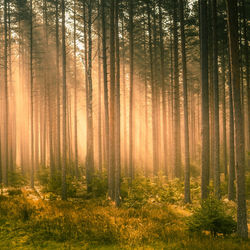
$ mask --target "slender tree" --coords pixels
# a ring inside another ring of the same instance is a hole
[[[243,238],[248,238],[247,219],[246,201],[245,190],[245,163],[244,140],[244,125],[242,122],[243,118],[241,101],[240,92],[240,74],[239,55],[238,32],[238,21],[237,0],[226,0],[227,8],[227,18],[228,28],[230,60],[232,85],[234,114],[235,124],[236,164],[236,186],[237,208],[237,231],[239,236]]]
[[[212,31],[213,45],[213,77],[214,99],[214,151],[214,182],[215,194],[217,198],[220,198],[220,144],[220,135],[219,130],[220,132],[219,123],[219,96],[218,75],[218,52],[217,31],[217,1],[213,0],[212,5],[212,27],[213,33]]]
[[[101,0],[101,8],[102,28],[102,48],[103,68],[103,77],[104,95],[105,123],[105,137],[106,157],[106,162],[105,164],[107,168],[107,169],[109,173],[109,119],[108,90],[107,68],[107,51],[106,32],[106,17],[105,4],[105,0]]]
[[[133,174],[133,113],[134,85],[134,35],[134,13],[133,9],[134,7],[133,0],[129,0],[129,55],[130,71],[129,75],[130,83],[130,90],[129,111],[129,170],[130,184],[132,184]]]
[[[65,0],[62,0],[61,4],[62,16],[62,84],[62,100],[63,104],[62,111],[62,141],[63,145],[62,156],[62,200],[66,200],[67,199],[66,178],[66,174],[67,156],[66,158],[67,153],[66,142],[67,144],[66,137],[66,123],[67,119],[66,114],[66,99],[67,95],[66,76],[66,51],[65,22]]]
[[[76,177],[79,177],[78,162],[78,127],[77,107],[78,102],[77,97],[77,75],[76,56],[76,0],[74,0],[74,20],[73,18],[74,26],[74,132],[75,132],[74,136],[75,148],[75,173]]]
[[[8,123],[9,117],[9,113],[8,94],[8,36],[7,31],[8,33],[7,22],[7,15],[8,17],[7,8],[7,0],[4,0],[4,84],[5,104],[5,125],[4,129],[5,133],[4,143],[5,151],[4,149],[5,157],[5,163],[3,168],[3,172],[2,176],[3,180],[3,184],[7,186],[8,184],[8,176],[9,160],[9,156],[8,158],[9,152],[8,148],[9,146],[9,142],[8,144],[9,136],[8,138],[9,132],[9,127]]]
[[[208,77],[208,46],[207,39],[208,35],[207,18],[207,0],[200,0],[200,55],[201,77],[201,82],[202,86],[201,90],[202,98],[202,158],[201,181],[201,195],[202,199],[206,199],[208,197],[209,175],[209,164],[210,166],[209,159],[209,146],[209,112]]]
[[[115,0],[111,0],[110,5],[110,34],[109,38],[110,42],[110,103],[110,107],[109,105],[110,110],[109,115],[110,113],[110,131],[109,136],[110,134],[109,144],[110,148],[109,149],[110,156],[109,173],[109,195],[112,200],[115,200],[115,170],[116,166],[115,157],[115,135],[116,137],[115,130]]]
[[[33,115],[33,106],[34,108],[33,99],[33,17],[32,19],[33,13],[33,9],[32,0],[30,0],[30,99],[31,111],[30,109],[31,115],[30,117],[31,121],[30,125],[31,127],[31,187],[34,188],[34,134]]]
[[[180,130],[180,103],[179,82],[179,76],[178,49],[178,30],[177,23],[178,19],[177,14],[177,2],[174,2],[173,13],[173,26],[174,48],[174,68],[173,66],[174,73],[173,71],[174,77],[174,173],[175,177],[180,178],[181,174],[181,154],[180,149],[181,145]]]
[[[94,152],[93,131],[93,118],[92,103],[93,97],[92,76],[92,8],[93,2],[90,0],[88,2],[88,70],[87,75],[88,73],[87,90],[87,147],[86,166],[87,191],[91,191],[92,187],[91,186],[94,168]]]
[[[188,92],[187,85],[188,87],[187,80],[187,75],[186,54],[186,49],[185,45],[186,43],[185,32],[184,15],[183,0],[179,0],[179,14],[180,20],[181,40],[182,61],[182,72],[183,88],[184,108],[184,122],[185,132],[184,130],[185,136],[185,198],[185,202],[190,203],[190,162],[189,143],[189,129],[188,108]]]
[[[115,96],[115,108],[116,106],[115,115],[115,146],[116,150],[115,159],[116,157],[115,164],[116,165],[115,172],[115,202],[118,207],[120,204],[120,179],[121,173],[120,175],[121,167],[120,145],[120,51],[119,30],[119,0],[115,0],[115,38],[116,60],[116,65]]]

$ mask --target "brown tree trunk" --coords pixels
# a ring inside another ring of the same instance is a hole
[[[129,73],[130,81],[130,91],[129,110],[129,172],[130,184],[131,186],[134,173],[133,175],[133,102],[134,96],[133,98],[134,92],[134,82],[133,84],[134,76],[134,28],[133,17],[134,19],[133,12],[133,0],[129,0],[129,50],[130,70],[130,75]]]
[[[8,121],[9,117],[8,92],[8,45],[7,26],[7,0],[4,0],[4,82],[5,106],[5,115],[4,130],[5,134],[4,139],[4,145],[5,149],[4,151],[5,159],[5,163],[2,170],[3,170],[2,176],[3,180],[3,183],[6,187],[8,184],[8,173],[9,163],[9,159],[8,154],[9,156],[9,149],[8,151],[9,144],[8,142],[9,138],[8,136],[9,132],[9,128]]]
[[[178,52],[178,35],[177,18],[178,20],[177,13],[177,6],[176,1],[174,5],[173,16],[173,26],[174,46],[174,68],[173,66],[174,72],[173,71],[174,77],[174,176],[178,178],[182,177],[181,176],[181,155],[180,150],[181,150],[180,129],[180,108],[179,77],[179,73]]]
[[[63,82],[62,87],[62,98],[63,104],[62,111],[62,142],[63,146],[62,155],[62,200],[67,200],[66,177],[67,155],[66,140],[66,132],[67,128],[66,123],[67,119],[66,114],[66,102],[67,96],[66,75],[66,50],[65,23],[65,0],[62,0],[61,6],[62,12],[62,78]]]
[[[247,219],[246,199],[245,192],[245,168],[244,135],[244,124],[242,123],[243,119],[240,91],[240,74],[239,55],[238,32],[238,23],[237,0],[226,0],[227,8],[227,16],[229,43],[231,74],[232,85],[233,95],[233,105],[234,109],[236,149],[236,186],[237,208],[237,231],[239,236],[243,238],[248,238]]]
[[[183,0],[179,0],[179,13],[180,19],[181,39],[182,63],[182,68],[183,88],[184,108],[184,125],[185,129],[184,133],[185,139],[185,198],[184,198],[186,203],[190,203],[191,202],[190,197],[190,162],[189,141],[189,129],[188,108],[188,90],[187,75],[186,54],[186,50],[185,43],[186,45],[185,32],[184,15]]]
[[[104,96],[105,116],[105,140],[106,160],[105,164],[107,168],[108,172],[108,176],[109,174],[109,114],[108,95],[108,89],[107,70],[107,60],[106,49],[107,45],[106,40],[106,19],[105,4],[105,0],[102,0],[101,3],[101,9],[102,15],[101,13],[102,21],[102,47],[103,67],[103,76]]]
[[[116,60],[116,74],[115,95],[115,150],[116,148],[115,156],[116,160],[115,161],[115,200],[116,206],[120,206],[120,172],[121,168],[120,149],[120,54],[119,33],[119,0],[115,0],[115,38]]]
[[[217,2],[218,1],[214,0],[212,2],[212,35],[213,43],[212,41],[213,47],[213,76],[214,98],[214,165],[214,188],[215,194],[217,198],[220,198],[220,147],[219,142],[220,144],[219,121],[219,97],[218,76],[218,52],[217,31]]]
[[[200,0],[200,41],[201,63],[201,67],[202,99],[202,157],[201,181],[201,197],[203,200],[207,198],[209,192],[208,188],[209,184],[209,154],[209,125],[209,107],[208,74],[208,45],[207,40],[208,36],[207,17],[207,0]]]

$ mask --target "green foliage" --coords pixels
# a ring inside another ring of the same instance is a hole
[[[10,172],[9,170],[8,174],[8,178],[9,186],[15,187],[17,188],[27,185],[28,182],[26,177],[24,177],[21,173],[17,172]]]
[[[46,186],[48,184],[49,180],[49,169],[44,167],[40,168],[36,173],[36,177],[38,181],[42,186]]]
[[[183,195],[184,191],[184,183],[177,179],[163,183],[157,178],[153,183],[150,179],[142,178],[137,178],[133,180],[132,188],[129,188],[127,183],[123,182],[121,186],[121,195],[123,202],[123,206],[128,207],[137,208],[141,208],[147,204],[151,204],[160,205],[165,203],[172,204],[182,204],[184,197]]]
[[[230,214],[226,213],[226,208],[225,204],[221,201],[211,196],[209,198],[202,202],[201,207],[194,210],[194,211],[193,215],[189,217],[188,222],[187,222],[189,230],[192,232],[197,232],[208,231],[212,234],[211,235],[215,236],[219,233],[226,235],[234,233],[236,230],[236,223],[233,218]]]
[[[23,190],[19,189],[11,188],[13,189],[8,189],[8,194],[9,196],[22,195],[22,191]]]
[[[231,237],[221,238],[222,237],[211,238],[204,234],[189,234],[185,226],[185,217],[190,214],[185,206],[167,204],[168,196],[164,197],[167,187],[171,187],[171,193],[175,189],[180,193],[183,186],[181,182],[175,180],[165,185],[158,180],[153,183],[149,180],[137,178],[133,184],[133,188],[127,193],[123,191],[123,199],[124,204],[118,209],[110,202],[105,203],[105,199],[95,199],[71,198],[67,201],[63,201],[59,200],[57,194],[50,192],[50,200],[42,200],[32,189],[27,188],[22,189],[22,195],[4,196],[0,196],[0,249],[104,249],[193,249],[212,249],[216,250],[223,249],[248,249],[248,242],[242,242],[237,239]],[[215,214],[223,215],[223,223],[220,216],[215,222],[221,226],[217,233],[227,230],[231,227],[231,220],[223,211],[227,209],[223,203],[213,200],[203,205],[203,217],[211,211],[217,210]],[[199,190],[196,182],[191,182],[195,190]],[[163,193],[156,197],[156,193],[163,188]],[[125,190],[127,183],[123,182],[122,188]],[[135,192],[140,192],[137,196]]]
[[[8,198],[0,201],[0,218],[5,220],[9,220],[18,221],[16,220],[26,221],[30,219],[31,215],[35,212],[35,208],[32,203],[28,201],[26,197],[23,195],[21,196]]]
[[[108,181],[107,176],[104,172],[103,174],[97,174],[92,177],[91,189],[92,191],[92,196],[97,198],[100,197],[106,197],[108,190]]]
[[[37,179],[40,184],[44,187],[43,190],[45,192],[49,192],[54,193],[50,195],[52,198],[53,196],[52,201],[55,197],[53,194],[60,195],[61,193],[61,188],[62,184],[61,180],[61,172],[56,170],[52,178],[50,175],[50,172],[48,168],[43,168],[39,170],[37,174]],[[68,197],[75,197],[78,187],[79,189],[79,184],[77,180],[73,176],[69,175],[66,176],[67,193]]]

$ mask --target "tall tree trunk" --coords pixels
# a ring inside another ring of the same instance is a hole
[[[60,93],[61,95],[60,86],[60,82],[59,63],[59,9],[58,11],[59,5],[58,0],[56,0],[56,43],[56,79],[57,97],[57,159],[58,169],[61,169],[61,115],[61,110],[60,105],[61,107],[61,102]]]
[[[167,110],[166,103],[166,92],[165,73],[165,65],[164,56],[165,58],[164,49],[164,41],[163,36],[164,36],[163,32],[162,21],[162,7],[160,1],[159,4],[159,23],[160,43],[160,47],[161,67],[161,76],[162,96],[162,111],[163,115],[162,119],[163,123],[163,138],[164,158],[164,167],[163,171],[167,179],[168,175],[168,174],[167,151],[167,119],[166,115]]]
[[[221,68],[222,90],[222,102],[223,126],[223,150],[224,168],[224,176],[226,179],[227,175],[227,167],[228,163],[227,152],[227,136],[226,117],[226,95],[225,86],[226,82],[225,77],[226,72],[225,67],[225,51],[223,46],[223,49],[221,57]]]
[[[242,107],[241,103],[240,90],[240,75],[239,56],[238,33],[238,21],[237,0],[227,0],[227,16],[229,43],[230,59],[231,71],[231,75],[233,94],[233,102],[234,110],[235,128],[236,150],[236,186],[237,208],[237,231],[239,236],[243,238],[248,238],[247,219],[246,199],[245,192],[245,168],[244,135],[244,129]]]
[[[8,140],[9,138],[9,127],[8,123],[9,115],[8,94],[8,45],[7,26],[7,0],[4,0],[4,84],[5,104],[5,125],[4,130],[5,134],[4,141],[4,145],[5,149],[4,153],[5,157],[5,163],[3,168],[3,172],[2,176],[3,180],[3,184],[7,186],[8,184],[8,176],[9,160],[9,156],[8,158],[9,152],[8,148],[9,146]]]
[[[120,145],[120,52],[119,31],[119,0],[115,0],[115,38],[116,60],[116,75],[115,96],[115,109],[116,107],[115,114],[115,146],[116,150],[115,155],[116,160],[115,161],[115,200],[116,206],[120,206],[120,172],[121,168]]]
[[[146,35],[146,15],[145,17],[143,12],[144,20],[144,27],[143,42],[144,60],[144,78],[145,94],[144,98],[145,110],[145,146],[144,153],[145,161],[144,165],[145,165],[144,171],[146,179],[148,176],[148,154],[149,153],[148,146],[148,106],[148,88],[147,71],[148,65],[147,60]]]
[[[250,152],[250,86],[249,62],[248,42],[249,37],[247,31],[248,31],[247,27],[246,9],[245,0],[242,0],[242,6],[243,24],[243,29],[244,35],[243,33],[244,39],[244,46],[245,62],[245,66],[246,70],[245,71],[246,75],[247,93],[247,97],[248,103],[247,101],[248,107],[247,119],[248,121],[248,132],[247,130],[248,136],[248,152]],[[250,168],[250,157],[248,157],[248,168]]]
[[[9,160],[9,167],[12,172],[15,171],[15,166],[14,162],[15,156],[14,154],[16,149],[15,138],[15,121],[16,117],[15,112],[15,99],[13,82],[12,77],[12,45],[11,26],[11,19],[10,2],[8,2],[8,43],[9,63],[9,97],[12,104],[11,106],[12,108],[11,112],[9,136],[10,145]]]
[[[93,93],[92,86],[92,6],[93,2],[90,0],[88,2],[88,79],[87,86],[88,84],[87,93],[87,101],[88,99],[87,108],[87,148],[86,169],[87,188],[88,192],[90,192],[92,188],[91,189],[92,180],[94,169],[94,160],[93,129],[93,117],[92,104],[93,96],[92,91]]]
[[[123,159],[124,157],[124,169],[125,175],[126,177],[128,176],[128,172],[127,155],[127,117],[126,92],[126,73],[125,50],[125,46],[124,27],[124,17],[122,17],[122,74],[123,92],[123,114],[124,132],[123,136],[124,152]]]
[[[110,103],[110,118],[109,116],[110,120],[109,147],[110,145],[109,151],[110,155],[109,176],[109,195],[112,200],[115,200],[115,169],[116,165],[115,158],[115,108],[115,25],[114,21],[115,15],[115,0],[111,0],[110,7],[110,38],[109,36],[110,42]]]
[[[181,176],[181,155],[180,150],[181,150],[180,129],[180,99],[179,94],[180,96],[179,89],[179,78],[178,47],[178,35],[177,18],[178,20],[177,13],[177,4],[175,1],[174,5],[173,16],[173,26],[174,46],[174,97],[174,173],[175,177],[180,178]]]
[[[105,4],[105,0],[101,0],[101,9],[102,15],[101,13],[102,21],[102,47],[103,67],[103,76],[104,96],[105,116],[105,138],[106,156],[106,160],[105,164],[108,171],[109,173],[109,119],[108,90],[107,68],[107,56],[106,49],[107,45],[106,40],[106,19]]]
[[[33,117],[33,76],[33,21],[32,14],[33,16],[32,0],[30,0],[30,97],[31,111],[30,109],[31,115],[30,120],[31,118],[31,125],[30,123],[31,129],[31,187],[34,188],[34,136]]]
[[[229,78],[228,82],[229,88],[229,110],[230,114],[229,123],[229,147],[230,147],[229,151],[230,155],[229,162],[229,169],[228,188],[228,199],[230,200],[234,200],[235,198],[235,190],[234,186],[235,176],[235,152],[234,148],[235,144],[234,136],[234,120],[233,105],[232,86],[231,76],[230,61],[229,63]]]
[[[209,114],[209,107],[208,74],[208,45],[207,40],[208,36],[207,17],[207,0],[200,0],[200,41],[201,63],[201,71],[202,93],[202,158],[201,181],[201,197],[203,200],[207,198],[209,192],[208,188],[209,184],[209,154]]]
[[[78,162],[78,133],[77,110],[77,101],[78,103],[77,96],[77,76],[76,57],[76,0],[74,0],[74,132],[75,152],[75,163],[74,161],[75,167],[75,174],[77,178],[79,177]]]
[[[183,0],[179,0],[179,13],[180,19],[181,39],[182,63],[182,68],[183,88],[184,108],[184,122],[185,132],[184,130],[185,138],[185,198],[184,198],[186,203],[190,203],[190,163],[189,142],[189,129],[188,108],[188,92],[187,75],[186,54],[186,49],[185,45],[186,43],[185,34],[184,13]]]
[[[102,107],[101,109],[102,102],[101,104],[102,97],[101,99],[102,94],[102,90],[101,86],[102,82],[101,77],[101,47],[100,26],[101,28],[100,20],[101,22],[100,15],[100,4],[99,0],[98,1],[98,159],[99,171],[101,174],[102,170],[102,121]]]
[[[150,78],[151,90],[152,116],[152,137],[153,157],[153,169],[155,169],[155,167],[157,164],[157,154],[156,135],[156,124],[155,119],[156,121],[155,114],[155,83],[154,74],[153,59],[152,40],[152,36],[151,19],[151,15],[150,11],[151,11],[149,3],[147,3],[147,10],[148,32],[148,36],[149,42],[148,40],[149,46],[150,66]],[[156,174],[155,171],[154,174]]]
[[[212,41],[213,47],[213,76],[214,98],[214,188],[215,194],[217,198],[220,198],[220,147],[219,142],[220,144],[219,121],[219,97],[218,76],[218,52],[217,31],[217,2],[218,1],[214,0],[212,2],[212,33],[213,43]]]
[[[133,174],[134,176],[133,169],[133,141],[133,112],[134,86],[134,36],[134,20],[133,22],[134,14],[133,9],[134,7],[133,0],[129,0],[129,51],[130,71],[129,77],[130,81],[130,90],[129,111],[129,171],[130,185],[132,184]]]
[[[62,200],[66,200],[67,198],[66,176],[67,158],[66,137],[66,132],[67,128],[66,123],[67,119],[66,114],[66,102],[67,96],[66,75],[66,52],[65,23],[65,0],[62,0],[61,4],[62,14],[62,76],[63,80],[62,91],[62,98],[63,104],[62,111],[62,142],[63,146],[62,155]]]

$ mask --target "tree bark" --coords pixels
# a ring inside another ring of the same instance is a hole
[[[190,203],[191,202],[190,195],[190,162],[189,141],[189,129],[188,108],[188,90],[187,75],[186,54],[186,49],[185,45],[186,43],[185,32],[184,13],[183,0],[179,0],[179,13],[180,19],[181,39],[182,63],[182,68],[183,88],[184,108],[184,125],[185,131],[184,129],[185,143],[185,192],[184,199],[186,203]]]
[[[220,198],[220,144],[220,135],[219,130],[220,132],[219,123],[219,97],[218,76],[218,52],[217,31],[217,2],[218,1],[214,0],[212,2],[212,35],[213,43],[212,41],[213,47],[213,76],[214,98],[214,188],[215,194],[217,198]]]
[[[175,1],[174,5],[173,14],[173,25],[174,47],[174,68],[173,66],[174,73],[173,71],[174,77],[174,175],[177,179],[181,177],[181,155],[180,150],[181,150],[180,129],[180,108],[179,77],[179,73],[178,52],[178,30],[177,23],[178,19],[177,14],[177,4]]]
[[[134,175],[133,170],[133,120],[133,102],[134,96],[133,98],[134,92],[134,64],[134,22],[133,20],[134,16],[133,9],[134,7],[133,0],[129,0],[129,51],[130,71],[129,75],[130,83],[130,90],[129,111],[129,171],[130,185],[132,184],[132,180]]]
[[[201,195],[202,201],[208,197],[209,189],[208,191],[209,181],[209,171],[210,159],[209,154],[210,156],[209,143],[209,107],[208,74],[208,45],[207,40],[208,36],[207,17],[207,0],[200,0],[200,61],[201,70],[202,96],[202,158],[201,181]]]
[[[63,80],[62,91],[62,98],[63,104],[62,111],[62,141],[63,145],[62,156],[62,200],[66,200],[67,198],[66,177],[67,155],[66,140],[66,132],[67,128],[66,123],[67,119],[66,114],[66,102],[67,96],[66,75],[66,52],[65,23],[65,0],[62,0],[61,4],[62,14],[62,76]]]
[[[237,231],[239,236],[243,238],[248,238],[247,219],[246,199],[245,192],[245,168],[244,135],[244,124],[242,123],[243,119],[241,100],[240,91],[240,74],[239,55],[238,32],[238,21],[237,0],[226,0],[227,8],[227,16],[229,43],[231,74],[233,97],[234,116],[235,122],[236,163],[236,186],[237,208]]]

